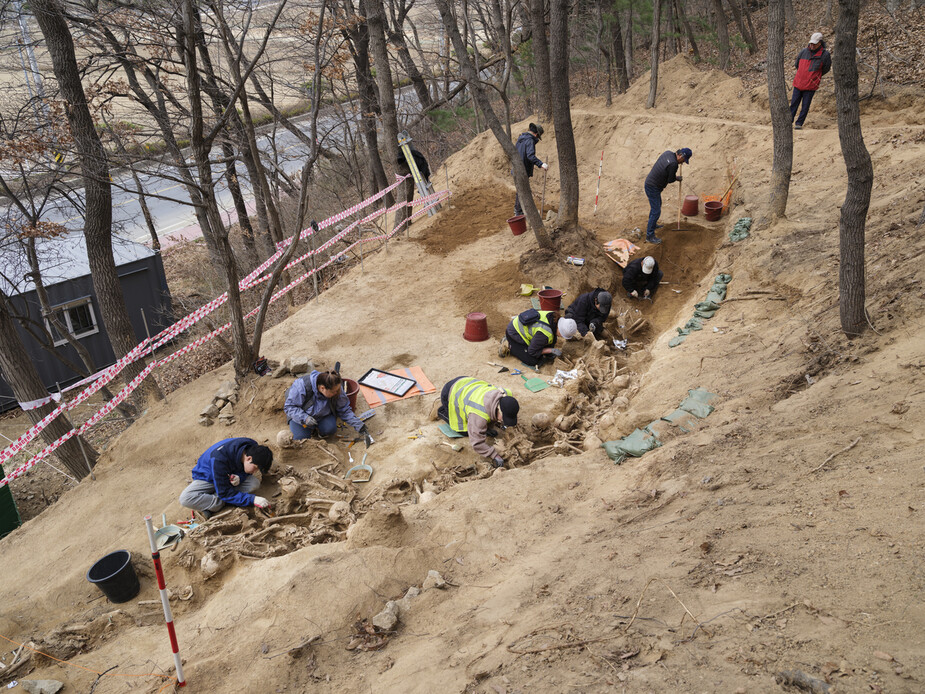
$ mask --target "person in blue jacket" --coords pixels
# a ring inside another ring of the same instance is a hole
[[[349,400],[342,388],[342,378],[337,371],[320,372],[314,369],[307,375],[297,378],[287,392],[284,408],[294,440],[309,439],[316,430],[321,437],[331,436],[336,430],[338,417],[367,439],[367,445],[371,444],[371,438],[367,427],[355,414],[350,407]]]
[[[263,474],[267,473],[272,465],[273,455],[271,450],[252,439],[243,437],[225,439],[214,444],[199,457],[192,471],[192,483],[180,494],[179,503],[184,507],[199,511],[208,518],[227,504],[242,507],[253,506],[266,509],[270,503],[266,498],[252,494],[260,485],[262,479],[254,474],[259,470]]]
[[[542,137],[544,130],[541,125],[530,123],[528,127],[528,131],[521,134],[516,142],[515,147],[519,155],[523,162],[528,179],[533,176],[534,168],[538,166],[545,170],[548,170],[548,165],[539,159],[536,155],[535,145]],[[514,216],[519,216],[523,214],[523,211],[519,201],[519,196],[515,194]]]
[[[661,226],[657,224],[661,211],[661,193],[668,184],[681,181],[682,177],[677,175],[679,165],[690,161],[692,154],[692,150],[688,148],[682,148],[675,152],[669,151],[663,152],[659,157],[645,180],[644,189],[650,204],[650,212],[646,232],[646,241],[653,244],[658,244],[662,242],[655,234],[655,230]]]

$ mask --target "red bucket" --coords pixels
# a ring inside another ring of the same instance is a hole
[[[527,228],[526,220],[524,215],[517,215],[507,220],[513,234],[514,235],[520,235],[526,232]]]
[[[359,385],[357,381],[347,378],[343,378],[343,389],[348,398],[351,410],[356,410],[357,398],[359,391]]]
[[[704,208],[704,214],[706,221],[718,221],[722,215],[723,209],[723,203],[720,201],[710,201],[705,203]]]
[[[696,195],[689,195],[684,198],[681,210],[682,215],[689,217],[697,216],[699,211],[699,197]]]
[[[561,299],[563,292],[559,290],[551,289],[545,289],[538,292],[538,296],[540,305],[540,310],[551,311],[558,311],[561,307]]]
[[[485,341],[490,338],[487,325],[487,318],[485,313],[477,312],[473,312],[466,315],[466,324],[463,336],[465,340],[473,342]]]

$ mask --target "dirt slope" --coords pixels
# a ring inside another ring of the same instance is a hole
[[[741,175],[730,219],[678,235],[666,229],[656,254],[668,280],[653,306],[615,302],[615,312],[647,314],[654,326],[627,360],[629,407],[616,404],[590,433],[614,439],[669,412],[698,385],[719,395],[715,411],[688,434],[665,427],[664,446],[616,467],[598,447],[580,455],[551,455],[531,465],[490,475],[470,450],[454,454],[427,420],[432,396],[380,407],[370,425],[379,442],[369,452],[375,481],[345,542],[313,545],[264,559],[226,557],[214,577],[205,579],[193,546],[165,555],[168,585],[193,598],[173,603],[192,692],[349,692],[776,691],[775,673],[794,670],[828,681],[840,692],[923,690],[923,471],[923,240],[913,227],[924,201],[919,179],[925,147],[921,97],[864,126],[877,177],[868,228],[868,307],[874,331],[853,342],[839,336],[837,300],[838,208],[846,187],[836,130],[830,121],[797,133],[789,219],[732,246],[724,237],[730,222],[759,208],[770,173],[771,133],[759,93],[747,93],[736,79],[697,71],[678,58],[663,68],[658,109],[643,112],[644,81],[608,108],[593,100],[578,100],[572,113],[583,176],[581,212],[584,224],[605,241],[643,224],[648,210],[640,181],[664,149],[693,148],[684,190],[721,194],[732,159]],[[176,499],[199,452],[219,437],[245,434],[275,442],[287,380],[254,379],[243,386],[234,427],[199,427],[197,414],[230,371],[224,366],[155,407],[108,451],[96,475],[1,543],[0,635],[39,640],[86,668],[124,673],[168,672],[171,658],[149,565],[141,517],[148,513],[182,516]],[[582,270],[557,261],[543,276],[522,274],[520,256],[536,245],[529,234],[514,238],[505,226],[514,194],[500,148],[486,133],[449,161],[452,206],[379,253],[265,337],[264,354],[274,359],[303,354],[355,377],[371,367],[421,366],[438,387],[454,375],[475,375],[514,388],[522,402],[522,430],[536,411],[562,412],[567,392],[552,388],[534,395],[484,362],[496,359],[495,341],[472,343],[460,339],[467,311],[485,311],[493,339],[525,301],[515,294],[521,282],[550,283],[576,293],[583,285]],[[142,577],[142,593],[116,613],[83,578],[92,560],[116,548],[131,549]],[[381,651],[351,650],[356,623],[424,581],[429,570],[439,571],[451,584],[413,598],[396,632]],[[720,271],[732,273],[728,299],[703,331],[672,350],[667,344]],[[279,463],[263,490],[272,495],[287,465],[300,475],[331,460],[313,448],[277,450]],[[73,667],[44,664],[29,676],[62,679],[70,691],[89,691],[97,676]],[[158,691],[158,680],[103,677],[95,692]],[[546,200],[557,198],[555,136],[549,126],[537,154],[551,163]],[[606,153],[600,205],[591,215],[600,149]],[[429,482],[440,493],[418,505],[412,483]],[[674,220],[676,188],[667,190],[663,222]],[[566,352],[577,359],[589,346],[575,342]],[[315,637],[315,644],[293,656],[286,651]]]

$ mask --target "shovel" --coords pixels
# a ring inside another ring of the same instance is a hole
[[[538,392],[550,386],[541,378],[537,377],[529,378],[525,375],[521,374],[521,378],[525,380],[525,387],[532,392]]]
[[[510,371],[508,367],[498,363],[492,362],[488,361],[490,362],[485,362],[489,365],[497,367],[500,367],[498,373],[502,373]]]

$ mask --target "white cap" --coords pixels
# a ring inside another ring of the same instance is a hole
[[[822,33],[817,32],[812,34],[809,41],[810,44],[816,44],[820,43],[823,39]]]
[[[655,259],[651,256],[647,256],[642,263],[642,272],[645,274],[652,274],[655,264]]]
[[[563,318],[558,321],[558,332],[563,338],[567,340],[573,337],[577,332],[577,326],[576,321],[570,318]]]

